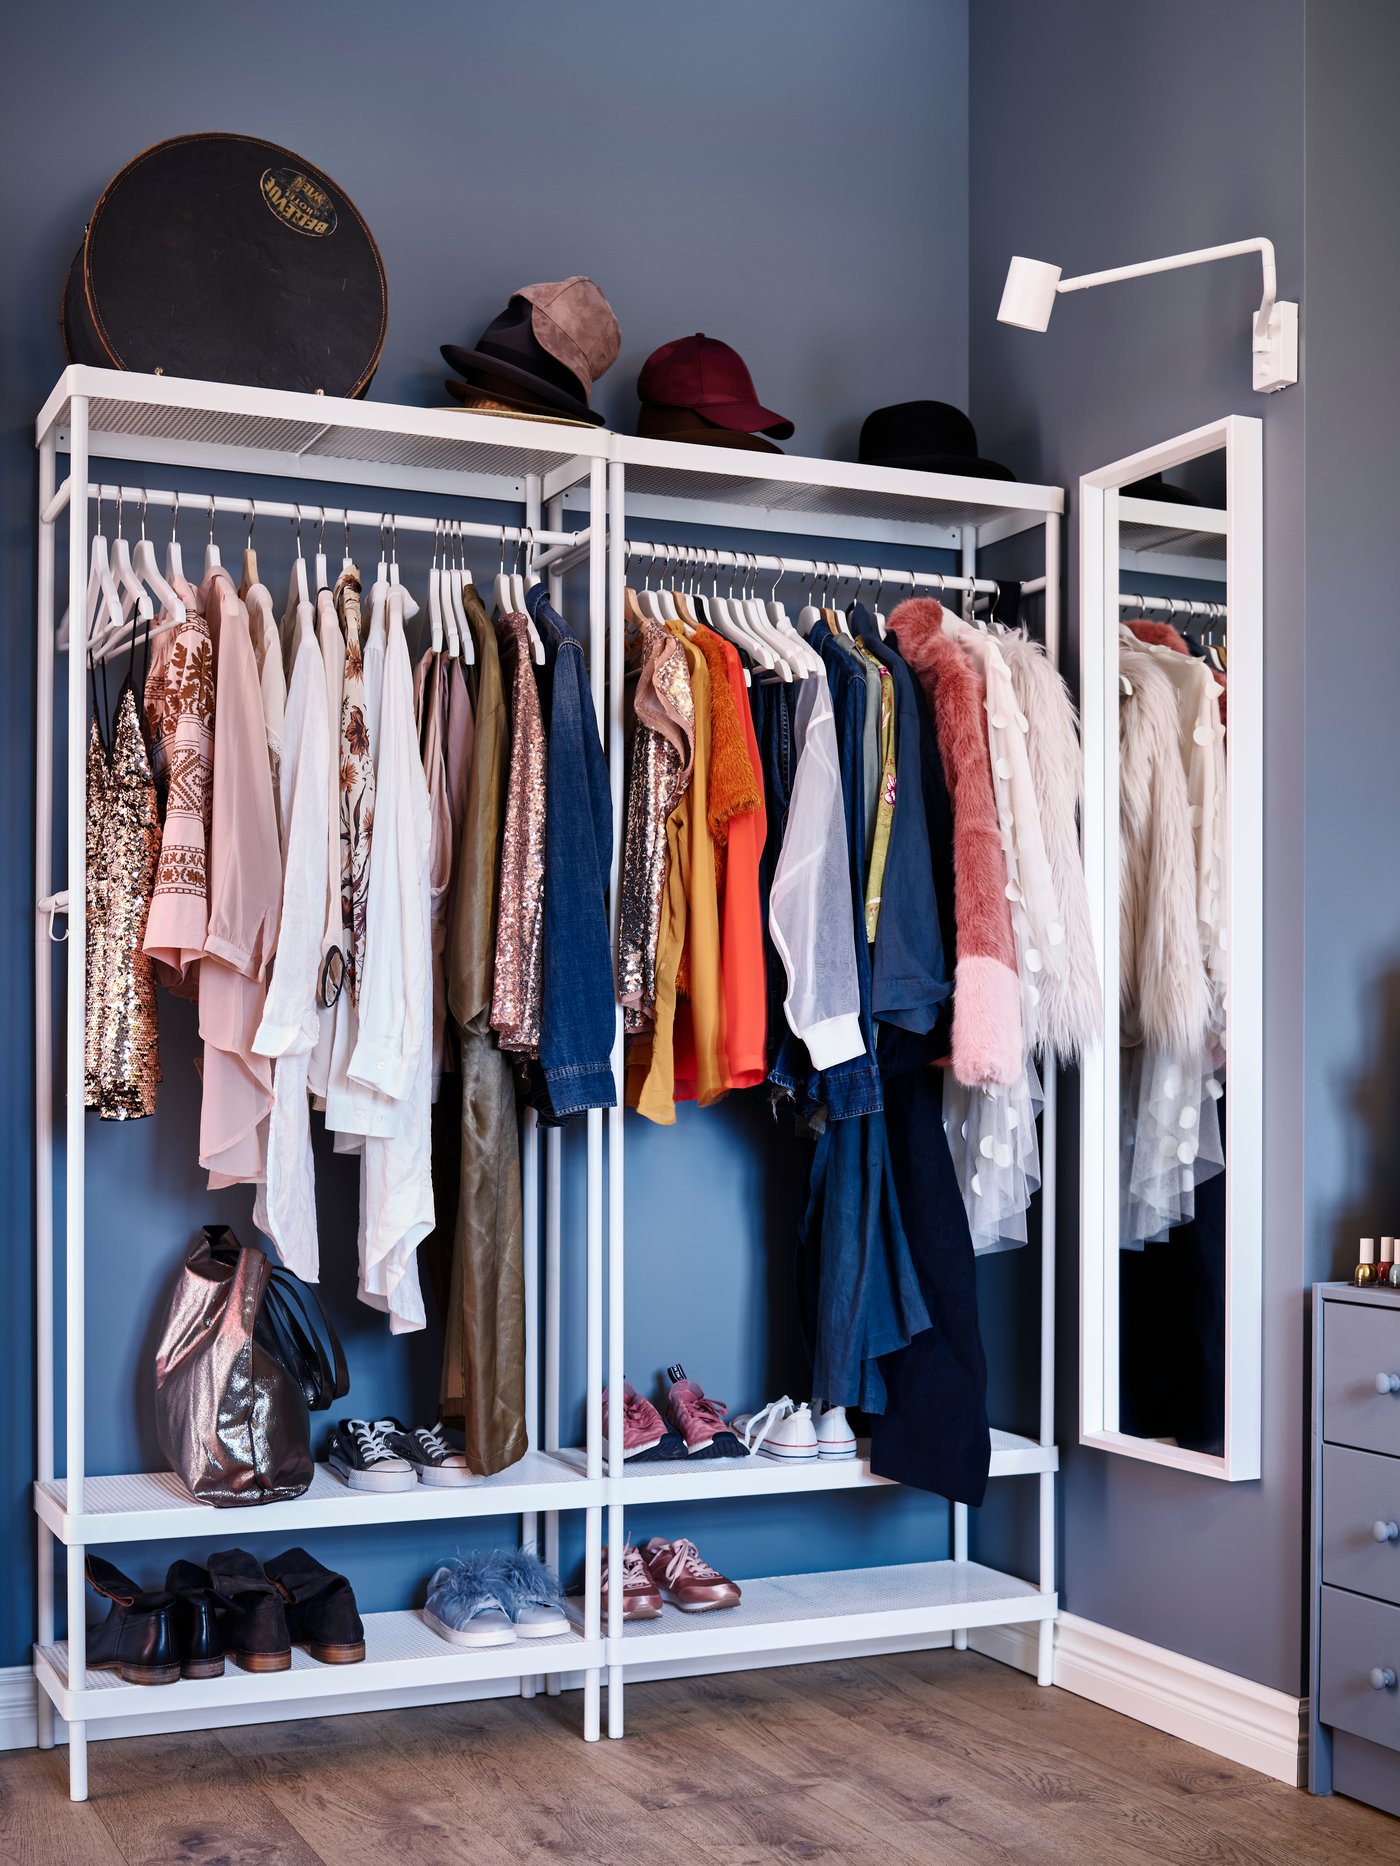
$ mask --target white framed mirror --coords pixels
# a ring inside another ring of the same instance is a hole
[[[1105,1040],[1083,1061],[1081,1149],[1081,1444],[1234,1482],[1260,1476],[1261,1379],[1263,694],[1262,435],[1259,419],[1231,416],[1105,466],[1079,480],[1085,863],[1094,940],[1101,967]]]

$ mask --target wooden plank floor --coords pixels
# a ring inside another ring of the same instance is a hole
[[[755,1866],[768,1861],[824,1861],[851,1866],[1321,1866],[1334,1862],[1400,1862],[1400,1822],[1339,1797],[1317,1800],[973,1654],[946,1651],[630,1686],[627,1741],[586,1746],[578,1739],[581,1693],[91,1744],[91,1801],[80,1807],[67,1801],[64,1751],[0,1754],[0,1862],[8,1866],[493,1866],[524,1860],[599,1862],[599,1866]]]

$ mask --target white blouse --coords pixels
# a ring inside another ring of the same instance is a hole
[[[789,981],[784,1006],[790,1027],[805,1044],[815,1069],[826,1069],[866,1053],[859,1018],[859,997],[849,859],[833,708],[825,675],[802,682],[797,699],[793,731],[798,753],[786,829],[771,888],[769,929]]]

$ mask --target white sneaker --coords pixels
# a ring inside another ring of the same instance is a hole
[[[815,1430],[819,1456],[823,1459],[848,1459],[857,1456],[857,1441],[848,1423],[844,1407],[838,1406],[822,1410],[819,1402],[812,1402],[816,1409]]]
[[[819,1456],[818,1438],[807,1402],[797,1405],[786,1395],[757,1412],[735,1421],[734,1429],[749,1453],[787,1462],[813,1461]]]

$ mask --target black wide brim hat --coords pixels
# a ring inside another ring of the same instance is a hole
[[[954,406],[928,399],[897,404],[873,411],[863,423],[857,457],[862,463],[937,473],[1009,481],[1016,477],[1009,467],[978,454],[976,434],[970,419]]]
[[[498,397],[513,395],[539,410],[553,409],[591,425],[603,426],[603,417],[590,410],[577,377],[540,345],[532,330],[530,302],[517,296],[487,328],[474,349],[445,343],[440,350],[445,360],[468,383]]]

